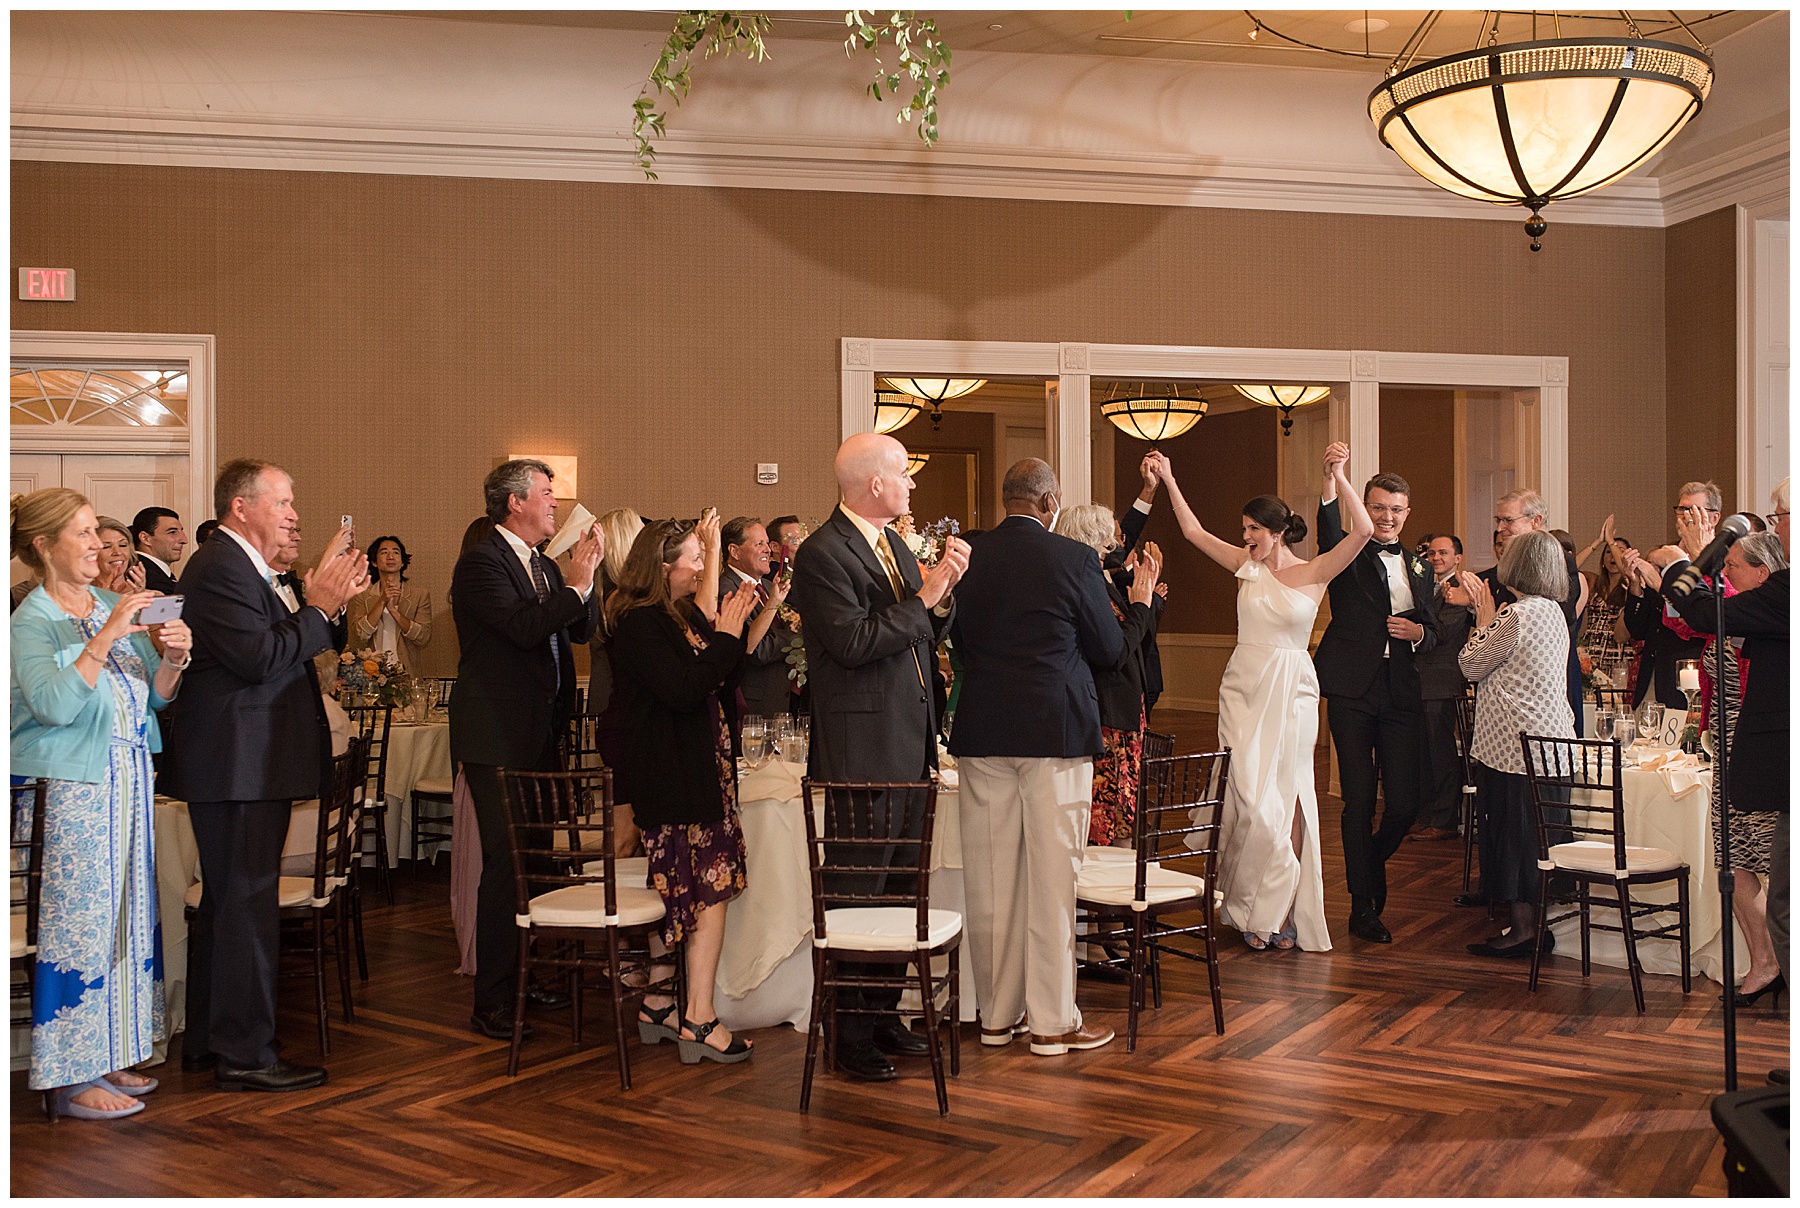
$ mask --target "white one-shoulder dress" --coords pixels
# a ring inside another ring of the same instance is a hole
[[[1307,648],[1319,602],[1305,592],[1282,583],[1265,565],[1250,559],[1238,570],[1238,643],[1226,666],[1220,688],[1219,736],[1232,751],[1222,827],[1219,877],[1225,921],[1241,930],[1267,936],[1282,929],[1292,910],[1298,947],[1311,952],[1331,949],[1324,908],[1313,756],[1318,730],[1319,687]],[[1296,805],[1303,818],[1301,851],[1294,852],[1292,833]]]

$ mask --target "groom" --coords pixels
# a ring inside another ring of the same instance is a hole
[[[1419,751],[1423,720],[1420,683],[1414,657],[1433,648],[1437,641],[1432,572],[1398,542],[1410,505],[1410,486],[1396,473],[1378,473],[1366,483],[1364,496],[1375,534],[1347,570],[1330,580],[1331,619],[1314,659],[1321,691],[1329,699],[1328,720],[1338,760],[1343,809],[1341,824],[1351,908],[1349,931],[1368,942],[1390,943],[1392,936],[1380,917],[1386,902],[1385,863],[1410,828],[1419,808]],[[1335,442],[1327,450],[1318,528],[1319,552],[1331,550],[1345,536],[1332,468],[1348,458],[1348,446]],[[1385,803],[1379,830],[1374,830],[1378,762]]]

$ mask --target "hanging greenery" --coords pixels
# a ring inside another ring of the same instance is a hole
[[[875,55],[877,72],[868,90],[873,98],[900,97],[905,83],[910,82],[914,93],[897,115],[899,123],[915,122],[920,139],[930,146],[937,142],[937,96],[949,81],[950,50],[938,38],[935,22],[910,11],[892,12],[886,20],[852,9],[844,18],[851,32],[844,42],[847,57],[865,49]],[[758,61],[768,58],[764,39],[772,22],[766,14],[692,9],[679,14],[657,62],[633,106],[637,162],[649,181],[659,179],[652,168],[656,152],[650,136],[665,136],[666,111],[659,107],[665,95],[678,106],[691,90],[691,58],[698,49],[705,58],[741,53]],[[883,44],[890,44],[898,57],[891,70],[883,60]]]

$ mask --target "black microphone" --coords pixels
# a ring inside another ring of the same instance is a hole
[[[1753,530],[1751,518],[1744,514],[1734,514],[1721,521],[1713,539],[1676,578],[1671,586],[1676,595],[1685,597],[1697,589],[1703,576],[1715,574],[1722,564],[1730,547]]]

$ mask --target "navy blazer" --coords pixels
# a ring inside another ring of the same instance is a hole
[[[917,598],[923,580],[915,557],[892,529],[884,532],[906,592],[897,600],[887,575],[867,540],[840,507],[801,544],[794,558],[790,603],[801,619],[813,718],[809,759],[811,776],[824,780],[917,781],[936,765],[937,706],[929,686],[937,643],[950,624]]]
[[[1416,705],[1422,700],[1415,656],[1433,650],[1438,640],[1432,571],[1418,556],[1403,550],[1400,558],[1407,569],[1414,607],[1399,614],[1422,625],[1425,633],[1415,649],[1410,642],[1390,638],[1385,627],[1391,606],[1386,570],[1375,542],[1371,538],[1348,567],[1328,583],[1332,616],[1314,658],[1321,692],[1327,696],[1361,697],[1370,690],[1385,654],[1392,661],[1390,682],[1400,705]],[[1329,551],[1345,538],[1338,500],[1331,500],[1317,510],[1319,552]]]
[[[964,679],[949,748],[956,756],[1066,758],[1092,757],[1102,751],[1098,696],[1091,665],[1118,667],[1124,654],[1125,636],[1111,609],[1105,577],[1091,547],[1051,532],[1031,516],[1015,515],[973,540],[969,569],[956,588],[957,611],[950,635],[963,663]]]
[[[305,607],[292,614],[268,582],[259,576],[249,554],[229,535],[220,533],[194,551],[180,579],[184,619],[193,632],[194,650],[172,713],[159,790],[191,802],[235,802],[295,800],[318,797],[331,776],[331,735],[312,658],[332,648],[332,627],[320,609]]]
[[[587,643],[597,624],[601,593],[596,589],[584,603],[575,589],[564,585],[560,568],[550,559],[543,560],[550,596],[540,604],[528,573],[506,538],[497,529],[458,560],[452,578],[451,602],[460,648],[458,676],[450,707],[450,744],[454,761],[535,770],[546,747],[571,715],[576,683],[571,643]],[[553,658],[551,636],[557,636],[557,653]]]

